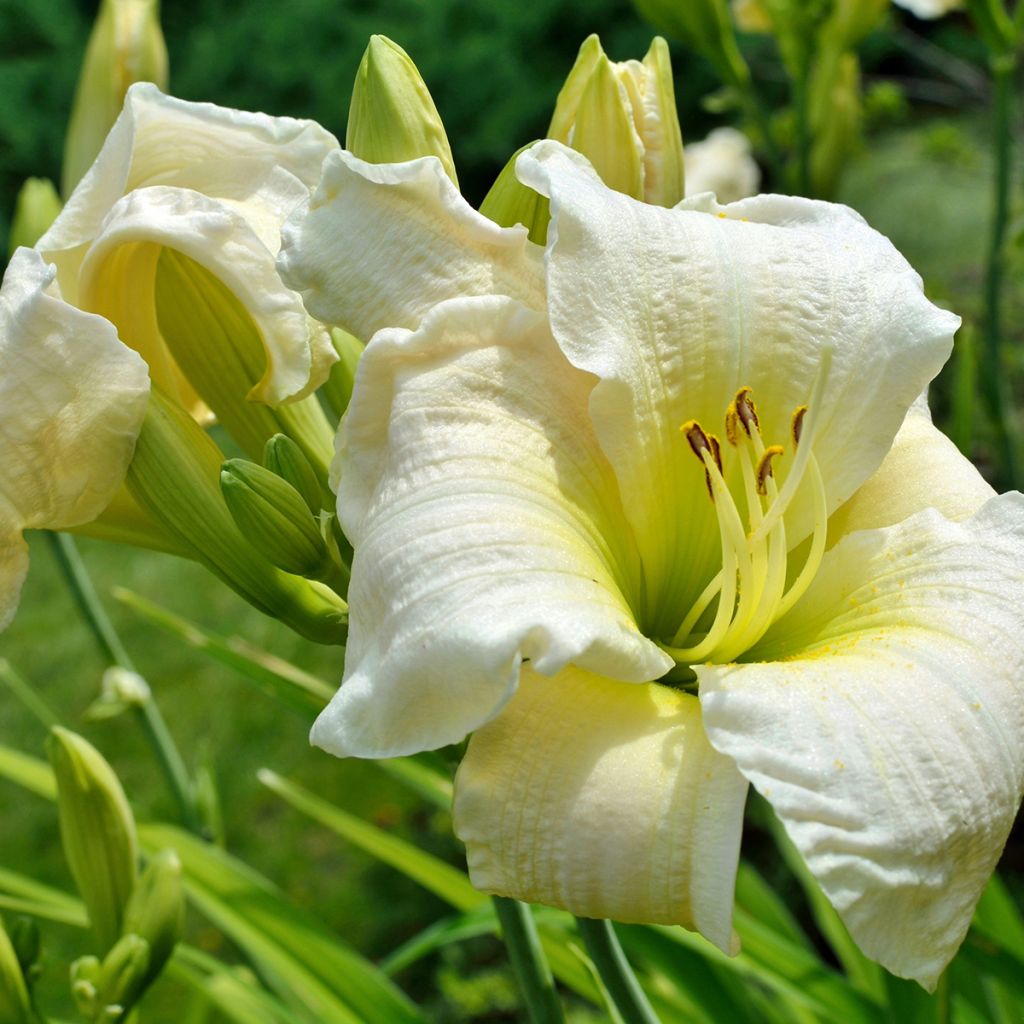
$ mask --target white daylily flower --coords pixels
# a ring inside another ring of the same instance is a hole
[[[936,19],[944,16],[952,11],[963,8],[963,0],[892,0],[895,4],[908,10],[917,17],[923,19]]]
[[[524,229],[496,229],[456,197],[437,160],[371,168],[343,152],[330,157],[310,210],[287,225],[280,266],[317,315],[372,338],[363,358],[348,419],[339,436],[339,514],[355,547],[345,682],[313,729],[313,741],[337,755],[389,756],[442,746],[476,729],[456,783],[455,821],[478,887],[596,917],[684,924],[731,950],[732,893],[748,779],[770,801],[861,948],[892,971],[932,986],[960,943],[1011,825],[1024,781],[1024,500],[993,493],[913,402],[947,358],[958,319],[925,300],[919,278],[888,242],[844,206],[768,195],[721,207],[706,193],[666,211],[608,190],[579,155],[546,141],[519,158],[519,177],[551,200],[552,222],[541,289]]]
[[[686,145],[684,151],[686,193],[688,197],[705,192],[714,192],[720,203],[729,203],[755,195],[760,185],[760,170],[751,153],[750,142],[742,132],[730,127],[721,127],[713,130],[704,140]]]
[[[244,112],[169,98],[151,84],[134,84],[128,91],[125,106],[93,166],[78,185],[60,216],[36,246],[56,268],[64,300],[79,308],[100,314],[116,325],[120,338],[147,359],[154,382],[194,411],[202,406],[168,352],[157,325],[154,291],[157,260],[163,247],[177,250],[206,268],[230,288],[257,325],[266,353],[266,371],[250,397],[273,405],[305,396],[322,383],[336,357],[325,328],[306,315],[299,297],[282,285],[274,266],[281,224],[295,207],[308,198],[326,154],[337,148],[336,139],[313,122]]]
[[[0,290],[0,432],[4,456],[0,461],[0,631],[8,625],[14,613],[28,565],[28,547],[21,534],[22,529],[69,528],[92,520],[102,512],[122,482],[145,411],[150,384],[143,359],[120,343],[110,322],[63,302],[54,279],[55,273],[34,250],[20,248],[13,255]]]

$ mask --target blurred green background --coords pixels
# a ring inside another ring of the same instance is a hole
[[[342,673],[338,650],[316,648],[256,613],[197,566],[166,557],[82,540],[81,548],[102,595],[191,765],[209,755],[219,785],[229,846],[371,957],[381,956],[440,916],[444,908],[411,882],[303,821],[259,785],[254,772],[264,764],[458,864],[461,855],[446,816],[425,809],[373,764],[337,761],[307,747],[308,722],[287,712],[193,649],[177,644],[109,597],[113,585],[128,587],[222,633],[236,633],[335,683]],[[383,0],[373,4],[343,0],[164,1],[162,18],[171,57],[171,91],[180,97],[317,119],[342,139],[352,80],[369,34],[382,32],[399,42],[418,64],[446,124],[464,192],[477,203],[513,150],[544,133],[557,92],[585,35],[597,31],[612,59],[642,56],[652,33],[625,0],[560,0],[530,5],[517,0]],[[991,165],[986,142],[989,91],[976,40],[961,18],[926,25],[894,9],[889,25],[865,46],[867,145],[846,172],[841,196],[894,241],[923,275],[930,296],[966,316],[966,339],[934,396],[941,422],[955,376],[970,384],[970,337],[980,313],[981,268],[988,220]],[[0,231],[5,237],[15,193],[29,174],[59,179],[61,147],[77,72],[97,4],[78,0],[0,0]],[[77,614],[45,542],[32,539],[32,568],[17,619],[0,640],[0,654],[28,678],[67,724],[88,736],[110,757],[142,817],[174,816],[135,724],[124,718],[91,725],[81,715],[98,693],[104,663]],[[498,942],[480,939],[399,976],[402,984],[438,1020],[515,1020],[516,998]],[[52,807],[3,783],[0,787],[0,864],[28,868],[41,880],[68,886]],[[674,45],[673,56],[684,138],[696,139],[731,116],[708,64]],[[0,743],[40,753],[44,729],[1,690]],[[769,40],[751,37],[746,50],[770,105],[783,95],[782,77]],[[43,950],[48,989],[60,991],[72,935],[50,927]],[[948,425],[984,468],[987,453],[980,412],[972,422]],[[1024,316],[1022,290],[1016,285],[1009,294],[1009,329],[1019,339]],[[230,958],[217,932],[208,928],[190,936],[198,945]],[[179,1021],[182,1008],[157,1001],[147,1020]],[[1021,847],[1010,844],[1011,882],[1020,883]],[[746,852],[757,861],[763,836],[754,829],[746,837]],[[778,867],[772,881],[796,900],[794,882]],[[1010,279],[1019,281],[1019,245],[1013,241]]]

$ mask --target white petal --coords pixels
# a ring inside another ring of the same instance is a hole
[[[947,519],[959,521],[971,516],[996,493],[971,463],[942,432],[933,425],[927,406],[914,403],[881,466],[829,520],[830,546],[847,533],[865,529],[875,529],[897,523],[926,508],[935,508]]]
[[[116,323],[125,342],[140,350],[151,361],[159,360],[163,345],[157,329],[153,291],[156,262],[160,246],[170,247],[192,258],[216,275],[243,305],[259,329],[267,355],[266,373],[248,397],[272,404],[305,396],[322,383],[335,357],[326,328],[307,316],[299,296],[285,287],[276,272],[275,254],[260,237],[255,223],[235,206],[188,189],[156,186],[135,190],[115,203],[80,267],[78,302],[84,308],[101,313]]]
[[[466,844],[471,879],[478,888],[522,900],[561,907],[583,917],[681,925],[697,930],[727,953],[739,950],[731,926],[733,896],[747,784],[732,762],[708,745],[697,699],[659,684],[629,686],[569,668],[549,680],[525,670],[519,691],[498,717],[474,734],[457,776],[454,810],[456,832]]]
[[[750,655],[767,663],[698,667],[704,723],[713,746],[736,761],[741,771],[771,803],[861,949],[892,972],[932,988],[965,935],[976,902],[997,861],[1021,800],[1024,766],[1024,497],[1013,493],[992,499],[970,521],[954,523],[929,510],[895,527],[849,535],[828,553],[812,589]]]
[[[720,434],[726,408],[739,386],[753,387],[767,443],[788,443],[790,414],[809,398],[826,345],[835,349],[814,445],[832,509],[848,497],[879,466],[910,404],[948,356],[958,318],[931,305],[923,296],[920,279],[887,240],[846,207],[792,197],[762,196],[721,207],[705,194],[668,211],[631,200],[606,189],[581,157],[552,142],[541,142],[518,158],[517,172],[526,183],[551,198],[553,226],[549,232],[548,299],[554,335],[572,363],[600,377],[590,405],[598,435],[618,477],[647,567],[653,606],[676,609],[684,596],[674,592],[679,580],[706,581],[693,569],[715,545],[714,516],[703,494],[703,469],[680,436],[679,425],[692,418]],[[812,508],[809,495],[792,510],[787,535],[793,544],[809,532]],[[784,476],[786,459],[775,464]]]
[[[124,478],[145,410],[150,385],[144,362],[118,340],[114,327],[102,318],[79,311],[62,301],[53,284],[55,273],[34,250],[18,249],[10,261],[0,292],[0,429],[3,457],[0,461],[0,629],[12,618],[27,565],[27,550],[19,532],[26,528],[67,528],[90,521],[100,514]]]
[[[284,281],[301,293],[312,316],[343,328],[365,341],[385,326],[416,329],[426,313],[439,302],[459,296],[508,295],[535,309],[544,308],[541,250],[529,242],[524,227],[502,228],[473,210],[460,195],[435,157],[399,164],[374,166],[342,150],[326,160],[322,179],[306,210],[298,210],[285,227],[279,264]]]
[[[567,365],[541,316],[508,299],[494,297],[442,303],[416,334],[396,329],[378,334],[361,357],[353,400],[342,434],[339,514],[356,551],[350,591],[351,621],[345,681],[314,727],[313,742],[338,755],[391,756],[453,743],[497,713],[515,689],[522,659],[548,675],[570,663],[635,683],[660,676],[672,662],[638,633],[626,597],[637,589],[639,568],[612,476],[590,428],[585,404],[593,379]]]
[[[952,11],[963,7],[963,0],[893,0],[897,5],[910,11],[917,17],[923,19],[934,19],[939,18]]]
[[[704,192],[714,192],[721,203],[730,203],[756,194],[760,183],[760,169],[752,157],[750,142],[742,132],[730,127],[714,129],[704,140],[684,146],[686,196],[694,196]]]

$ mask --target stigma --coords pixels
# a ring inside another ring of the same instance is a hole
[[[799,406],[792,413],[787,444],[765,443],[751,387],[740,387],[724,412],[725,447],[695,419],[684,423],[680,429],[694,455],[703,465],[707,490],[718,519],[721,567],[686,613],[670,642],[659,645],[679,664],[702,662],[722,663],[735,660],[756,643],[804,595],[819,567],[826,547],[828,509],[823,480],[813,450],[816,421],[830,361],[826,352],[808,404]],[[814,513],[814,527],[803,563],[795,574],[790,564],[784,515],[798,494],[809,494]],[[781,486],[775,474],[780,466],[787,466]]]

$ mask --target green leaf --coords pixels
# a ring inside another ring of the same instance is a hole
[[[405,757],[378,760],[373,763],[441,810],[450,812],[453,798],[453,783],[448,774],[442,769],[431,763],[431,752]]]
[[[38,758],[0,744],[0,776],[44,798],[52,801],[56,799],[56,782],[49,764]]]
[[[260,969],[272,989],[315,1024],[357,1024],[368,1019],[380,1024],[420,1024],[424,1019],[405,995],[376,967],[347,946],[315,918],[291,904],[275,886],[241,861],[173,826],[154,824],[139,827],[140,840],[150,849],[174,848],[183,862],[187,892],[194,906],[238,945]]]
[[[444,918],[431,924],[386,956],[380,963],[381,969],[390,976],[397,974],[422,958],[448,945],[487,935],[497,934],[497,924],[492,903],[487,900],[479,906],[465,913]]]
[[[319,822],[344,839],[409,877],[458,910],[468,911],[486,901],[487,897],[474,888],[464,873],[403,839],[354,816],[267,769],[261,769],[258,775],[260,781],[297,810]]]
[[[735,899],[737,905],[768,927],[788,940],[813,950],[814,946],[789,909],[776,892],[752,866],[741,860],[737,874]]]

